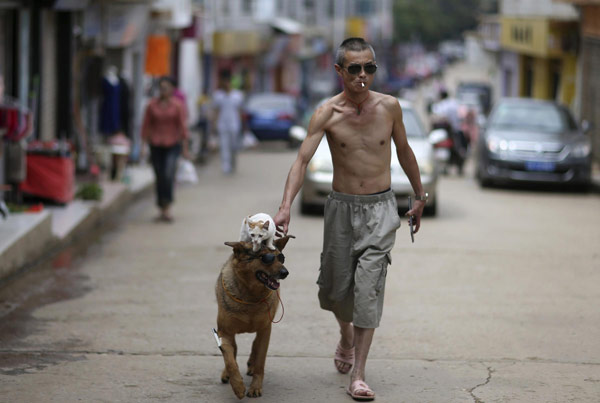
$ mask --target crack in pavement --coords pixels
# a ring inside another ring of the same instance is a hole
[[[491,381],[492,375],[495,371],[492,367],[487,367],[488,375],[485,381],[486,382],[484,382],[473,387],[474,388],[467,389],[467,391],[474,400],[475,403],[484,403],[484,401],[477,397],[474,393],[475,389],[482,387],[486,385]]]

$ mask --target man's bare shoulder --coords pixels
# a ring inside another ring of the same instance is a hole
[[[340,104],[341,98],[339,94],[325,101],[318,107],[316,109],[312,117],[313,122],[321,126],[325,126],[334,114],[336,112],[342,112]]]
[[[384,106],[386,110],[392,113],[397,113],[400,109],[401,111],[400,105],[398,99],[393,96],[385,94],[379,93],[375,93],[378,97],[380,104]]]

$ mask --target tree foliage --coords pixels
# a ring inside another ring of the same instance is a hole
[[[395,0],[394,5],[395,36],[396,42],[406,42],[417,40],[426,45],[434,45],[446,39],[458,39],[463,31],[476,28],[478,15],[481,9],[482,3],[488,5],[490,1],[480,0]]]

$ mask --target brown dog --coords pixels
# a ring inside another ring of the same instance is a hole
[[[247,396],[258,397],[262,395],[265,362],[270,338],[272,322],[278,306],[278,296],[279,280],[284,279],[289,273],[283,264],[284,258],[281,252],[287,243],[290,235],[273,241],[277,249],[273,251],[263,246],[259,251],[253,252],[251,242],[225,242],[226,245],[233,247],[233,253],[222,268],[216,284],[216,294],[218,305],[217,324],[225,366],[220,379],[224,384],[229,381],[236,396],[242,400],[246,391],[236,360],[237,350],[235,335],[239,333],[256,333],[248,363],[247,374],[253,377]]]

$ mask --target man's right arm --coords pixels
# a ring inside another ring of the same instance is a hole
[[[292,166],[288,174],[284,190],[283,199],[278,212],[274,218],[277,229],[287,235],[290,218],[290,212],[293,201],[302,186],[308,164],[317,149],[324,134],[326,124],[332,112],[331,106],[323,105],[315,111],[309,124],[307,135],[300,148],[297,157]]]

